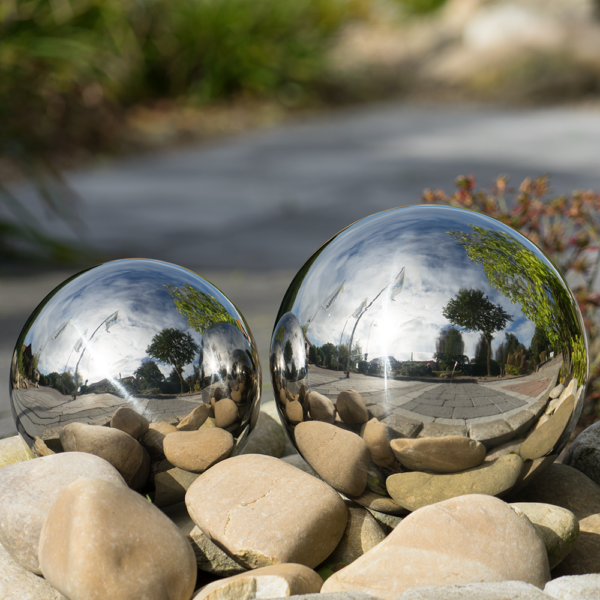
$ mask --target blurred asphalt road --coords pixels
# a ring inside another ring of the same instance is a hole
[[[321,244],[345,226],[376,211],[418,202],[424,188],[441,188],[450,192],[458,174],[474,174],[481,185],[489,186],[497,174],[508,174],[515,186],[525,177],[550,173],[553,190],[559,193],[578,188],[600,189],[600,109],[569,107],[535,110],[423,107],[387,104],[346,111],[206,145],[111,163],[101,168],[69,174],[68,179],[85,202],[80,213],[88,229],[82,234],[86,242],[114,256],[142,256],[175,262],[198,272],[226,293],[248,319],[266,367],[271,330],[280,301],[294,273]],[[70,273],[51,272],[7,277],[0,279],[0,436],[14,432],[8,402],[9,361],[20,329],[38,302]],[[25,186],[15,191],[31,209],[39,213],[34,194]],[[48,231],[69,235],[60,223],[47,220]]]

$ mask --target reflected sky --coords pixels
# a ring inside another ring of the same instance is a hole
[[[237,311],[224,295],[192,272],[177,266],[155,261],[141,260],[116,261],[102,265],[78,275],[49,299],[24,338],[24,345],[32,344],[33,353],[38,356],[38,369],[43,373],[75,371],[76,367],[82,378],[90,384],[108,377],[115,378],[131,376],[147,356],[146,349],[155,335],[165,328],[175,328],[189,333],[197,344],[202,338],[178,311],[165,285],[181,286],[189,285],[213,296],[235,318],[239,318]],[[167,377],[172,369],[172,365],[158,364],[162,373]],[[118,310],[117,320],[107,328],[106,320]],[[192,362],[184,368],[184,376],[191,374],[193,370]]]
[[[353,344],[360,343],[364,354],[367,343],[369,359],[381,356],[393,356],[399,360],[428,360],[434,356],[436,340],[449,321],[442,314],[443,309],[462,287],[482,290],[491,302],[501,307],[514,318],[503,331],[494,333],[492,352],[504,341],[504,332],[513,333],[524,346],[529,346],[535,331],[535,324],[526,317],[518,303],[514,304],[499,291],[490,285],[482,267],[470,260],[463,246],[447,232],[471,232],[469,224],[490,229],[490,219],[473,212],[438,206],[418,206],[377,213],[344,230],[328,243],[308,272],[291,306],[282,306],[281,311],[292,310],[306,329],[308,339],[315,345],[348,343],[356,321],[352,315],[367,297],[369,303],[387,286],[391,286],[401,269],[405,269],[404,287],[393,301],[386,292],[376,300],[360,320],[354,334]],[[466,354],[472,359],[481,334],[477,332],[463,332]],[[317,310],[343,281],[344,287],[330,308]],[[494,221],[495,228],[515,237],[514,230]],[[535,246],[526,241],[525,246],[539,254]],[[525,239],[518,235],[519,243]],[[376,321],[379,327],[371,327]]]

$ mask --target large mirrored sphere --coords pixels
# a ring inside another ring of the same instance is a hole
[[[273,330],[270,365],[274,392],[279,411],[292,442],[315,471],[340,492],[375,510],[398,515],[461,494],[478,493],[508,497],[553,462],[566,444],[581,412],[588,373],[587,341],[581,315],[569,287],[541,251],[519,233],[491,218],[463,209],[428,205],[399,208],[372,215],[346,228],[318,249],[295,276],[282,302]]]
[[[239,452],[256,420],[260,406],[261,373],[256,347],[246,321],[229,299],[206,280],[182,267],[154,260],[130,259],[110,262],[79,273],[53,290],[34,311],[20,334],[12,359],[10,396],[17,429],[32,448],[37,438],[53,451],[62,450],[65,427],[75,423],[123,428],[113,421],[116,411],[124,407],[135,411],[151,436],[135,435],[154,458],[161,458],[162,437],[166,434],[184,431],[213,431],[202,444],[215,447],[199,465],[192,465],[191,470],[197,473],[213,461]],[[119,420],[128,417],[121,409]]]

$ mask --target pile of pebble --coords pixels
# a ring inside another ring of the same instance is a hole
[[[263,405],[256,427],[243,454],[229,458],[231,440],[212,440],[210,454],[191,470],[185,469],[196,456],[180,448],[178,438],[187,432],[149,428],[131,409],[119,408],[108,428],[69,424],[61,437],[64,452],[56,454],[38,442],[35,456],[18,436],[0,441],[0,597],[6,600],[136,600],[214,600],[292,597],[319,600],[417,599],[538,600],[600,597],[600,455],[600,423],[583,432],[572,445],[562,464],[556,463],[506,502],[489,495],[467,494],[418,508],[406,516],[391,515],[358,505],[325,483],[288,443],[273,402]],[[134,491],[143,477],[144,460],[111,437],[123,433],[150,454],[152,438],[154,458],[166,455],[161,473],[151,475],[157,484],[154,500]],[[115,430],[102,438],[96,429]]]
[[[323,480],[364,507],[392,514],[402,515],[437,502],[470,493],[499,496],[527,485],[535,477],[537,468],[542,469],[558,457],[550,454],[570,422],[583,389],[574,377],[566,386],[559,384],[537,403],[537,408],[525,410],[517,416],[520,431],[527,431],[526,437],[511,430],[512,439],[504,443],[490,443],[490,450],[482,442],[467,436],[465,426],[439,423],[430,424],[422,431],[411,426],[416,422],[396,414],[393,423],[382,422],[373,415],[373,406],[367,407],[360,393],[352,389],[340,392],[335,401],[316,391],[308,391],[307,386],[294,384],[298,390],[296,394],[275,383],[279,407],[291,438],[295,440],[300,452]],[[505,433],[500,427],[493,432],[496,437]]]

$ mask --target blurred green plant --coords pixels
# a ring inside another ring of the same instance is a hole
[[[446,2],[446,0],[396,0],[396,2],[404,13],[410,16],[413,15],[422,15],[434,12],[443,6]]]
[[[456,181],[457,190],[451,196],[440,190],[425,190],[422,197],[423,202],[449,205],[474,210],[492,217],[512,227],[530,239],[543,251],[561,274],[569,279],[571,287],[584,319],[590,345],[591,368],[583,414],[583,423],[588,425],[600,417],[600,329],[598,321],[598,309],[600,305],[600,294],[594,288],[600,267],[600,193],[592,191],[575,191],[568,195],[550,197],[549,177],[545,175],[534,179],[528,177],[521,184],[509,209],[508,196],[515,193],[508,186],[508,177],[499,176],[490,190],[477,189],[474,176],[459,176]],[[573,359],[580,369],[584,352],[581,339],[580,346],[576,348]]]
[[[181,103],[203,103],[237,97],[275,97],[285,104],[301,102],[325,75],[325,50],[345,22],[361,13],[370,0],[8,0],[0,4],[0,160],[13,166],[34,185],[45,207],[77,229],[72,194],[51,165],[55,156],[117,151],[122,143],[128,107],[170,98]],[[29,210],[0,181],[0,201],[12,215],[9,219],[0,215],[0,255],[72,262],[78,253],[76,248],[47,236]]]
[[[118,137],[115,133],[122,125],[120,118],[126,107],[154,99],[175,98],[201,102],[241,95],[280,97],[284,101],[293,101],[309,91],[324,73],[324,53],[334,36],[347,20],[360,14],[367,0],[14,0],[0,4],[0,116],[3,126],[0,136],[0,149],[10,140],[18,140],[31,153],[40,154],[73,148],[109,149]]]

